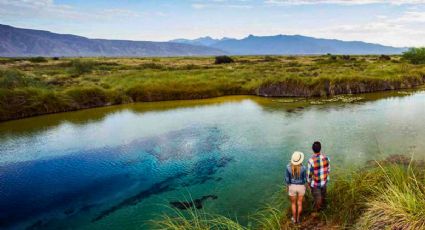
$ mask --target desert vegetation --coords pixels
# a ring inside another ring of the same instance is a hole
[[[425,47],[421,47],[423,48],[411,48],[407,51],[403,53],[403,58],[413,64],[425,64]]]
[[[327,54],[322,56],[262,56],[198,57],[140,58],[0,58],[0,120],[14,119],[43,114],[75,110],[94,107],[135,102],[209,98],[227,95],[292,96],[330,96],[338,94],[358,93],[414,87],[425,83],[425,64],[411,62],[406,56],[356,56]]]
[[[413,161],[402,155],[396,155],[382,161],[370,162],[363,167],[354,170],[338,168],[333,173],[333,178],[328,191],[328,206],[315,218],[310,217],[312,198],[309,191],[304,202],[304,217],[300,225],[294,225],[290,223],[289,208],[286,204],[287,198],[283,188],[272,198],[270,203],[266,205],[251,217],[250,226],[238,223],[237,218],[208,214],[201,210],[175,211],[174,215],[164,215],[163,218],[152,222],[153,225],[159,229],[258,229],[312,229],[316,226],[325,229],[425,229],[425,223],[425,173],[423,169],[424,161]]]

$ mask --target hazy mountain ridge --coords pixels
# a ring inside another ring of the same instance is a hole
[[[168,42],[134,41],[122,40],[91,39],[79,36],[66,34],[58,34],[47,31],[17,28],[0,24],[0,56],[10,57],[21,56],[129,56],[198,56],[217,55],[224,54],[224,52],[212,47],[199,46],[187,44]]]
[[[192,40],[188,39],[176,39],[168,41],[170,42],[174,42],[186,44],[197,45],[208,46],[212,46],[217,43],[223,41],[230,40],[233,38],[227,38],[225,37],[221,39],[215,39],[209,36],[205,36],[207,37],[202,37],[195,39]]]
[[[345,41],[333,39],[323,39],[298,35],[257,36],[251,35],[242,39],[213,39],[215,42],[208,46],[217,48],[231,54],[244,55],[296,55],[319,54],[324,54],[328,53],[337,54],[400,54],[407,49],[357,41]],[[189,40],[179,39],[174,41],[184,40],[184,43],[190,44],[190,41],[195,42],[200,39]]]
[[[41,30],[23,29],[0,24],[0,56],[8,57],[31,56],[105,56],[109,57],[118,56],[134,57],[139,56],[210,56],[227,54],[232,55],[297,55],[320,54],[332,53],[333,54],[399,54],[407,49],[357,41],[345,41],[333,39],[322,39],[298,35],[255,36],[251,35],[242,39],[227,38],[215,39],[207,36],[192,40],[188,39],[177,39],[166,42],[138,41],[122,40],[94,39],[68,34],[59,34]]]

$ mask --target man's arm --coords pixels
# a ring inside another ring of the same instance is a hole
[[[309,185],[312,177],[312,172],[313,168],[311,164],[311,163],[310,159],[308,162],[307,171],[307,181]]]

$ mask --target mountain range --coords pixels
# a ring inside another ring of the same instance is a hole
[[[328,53],[337,54],[398,54],[406,50],[406,48],[401,48],[357,41],[345,41],[333,39],[323,39],[298,35],[256,36],[250,35],[242,39],[222,38],[224,39],[214,39],[210,37],[204,37],[192,40],[184,39],[176,39],[171,41],[187,44],[202,45],[222,50],[228,53],[238,55],[293,55],[324,54]]]
[[[68,34],[59,34],[41,30],[25,29],[0,24],[0,56],[7,57],[34,56],[96,56],[117,57],[124,56],[128,57],[145,56],[210,56],[227,54],[230,55],[298,55],[321,54],[331,53],[334,54],[399,54],[407,49],[357,41],[346,41],[331,39],[322,39],[298,35],[255,36],[251,35],[242,39],[227,38],[217,39],[209,37],[203,37],[196,39],[177,39],[166,42],[138,41],[122,40],[94,39]]]
[[[122,56],[132,57],[137,56],[207,56],[224,54],[224,52],[215,48],[203,46],[199,46],[187,44],[168,42],[134,41],[122,40],[91,39],[84,37],[73,35],[52,33],[47,31],[17,28],[6,25],[0,25],[0,56],[8,57],[29,56]]]

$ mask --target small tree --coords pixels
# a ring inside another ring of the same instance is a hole
[[[30,62],[35,63],[40,63],[49,61],[44,57],[40,56],[38,57],[32,57],[28,59]]]
[[[421,47],[423,48],[411,48],[407,51],[403,53],[403,58],[413,64],[425,64],[425,47]]]
[[[379,60],[387,61],[392,59],[391,58],[389,55],[385,55],[383,54],[379,56]]]
[[[215,64],[220,64],[233,63],[234,61],[231,57],[227,56],[219,56],[215,57]]]

